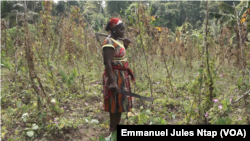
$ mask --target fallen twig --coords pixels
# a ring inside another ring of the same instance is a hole
[[[237,102],[241,99],[248,94],[250,95],[250,90],[247,92],[239,98],[236,100],[232,102],[231,102],[230,106],[231,105]]]
[[[247,92],[239,98],[236,100],[232,102],[228,105],[228,107],[233,105],[233,104],[237,102],[249,93],[250,96],[250,90]],[[224,111],[222,115],[219,116],[221,117],[225,115],[227,111],[225,111],[225,113]]]

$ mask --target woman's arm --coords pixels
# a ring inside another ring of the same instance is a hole
[[[132,42],[130,39],[126,38],[125,37],[123,41],[125,49],[127,49],[129,45],[129,43],[133,43]]]
[[[113,75],[112,67],[111,63],[114,55],[115,53],[114,49],[109,47],[106,47],[103,49],[104,53],[104,59],[105,71],[107,74],[110,86],[109,85],[109,89],[114,90],[117,88],[117,84],[115,82]]]

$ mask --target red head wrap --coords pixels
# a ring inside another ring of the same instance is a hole
[[[110,21],[110,29],[122,23],[122,21],[121,20],[116,18],[112,18]]]

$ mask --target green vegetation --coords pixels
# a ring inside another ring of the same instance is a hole
[[[131,112],[122,114],[122,124],[136,125],[167,124],[204,124],[208,125],[215,124],[250,124],[250,100],[249,96],[250,80],[250,36],[249,32],[250,2],[194,2],[190,1],[172,2],[126,2],[122,3],[114,2],[106,2],[104,7],[99,1],[60,2],[56,4],[48,1],[44,2],[35,2],[1,1],[1,25],[1,119],[1,139],[10,141],[19,140],[58,140],[62,139],[75,140],[103,140],[108,136],[109,114],[103,111],[102,76],[104,69],[100,44],[96,39],[94,32],[105,33],[104,28],[109,19],[114,16],[123,20],[127,26],[125,36],[134,41],[127,50],[127,54],[130,66],[135,75],[136,85],[131,83],[133,92],[148,97],[152,96],[157,99],[152,103],[134,99],[134,107]],[[160,19],[154,20],[150,19],[154,15],[158,15]],[[155,26],[163,27],[160,33]],[[100,37],[101,43],[105,37]],[[246,20],[242,20],[244,14]],[[112,139],[117,138],[113,134]]]

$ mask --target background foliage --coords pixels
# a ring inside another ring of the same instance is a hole
[[[122,19],[126,26],[125,36],[133,41],[127,51],[128,60],[136,78],[136,85],[132,83],[132,91],[141,95],[156,98],[153,104],[135,99],[132,111],[128,113],[123,113],[121,123],[126,124],[219,124],[250,124],[249,115],[250,111],[249,98],[250,76],[250,36],[249,31],[250,3],[246,1],[213,2],[189,1],[170,2],[162,1],[134,2],[130,1],[124,2],[106,1],[105,6],[99,1],[74,1],[53,3],[48,1],[1,1],[1,128],[1,140],[48,140],[73,139],[100,140],[109,135],[108,129],[109,117],[107,113],[103,112],[102,85],[102,74],[104,69],[101,52],[101,44],[105,37],[100,37],[100,43],[96,39],[95,32],[107,33],[103,30],[109,19],[113,17]],[[152,20],[156,14],[158,19]],[[161,27],[160,31],[154,27]]]

